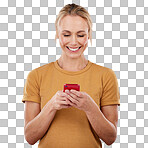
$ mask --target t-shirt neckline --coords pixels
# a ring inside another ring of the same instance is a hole
[[[81,70],[77,71],[68,71],[61,68],[58,63],[58,61],[57,59],[54,63],[55,68],[59,71],[63,73],[71,75],[75,75],[80,74],[86,72],[91,66],[92,64],[93,63],[88,60],[88,62],[86,66]]]

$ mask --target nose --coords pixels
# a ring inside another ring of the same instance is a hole
[[[77,42],[77,37],[74,35],[72,35],[71,43],[74,44],[78,43]]]

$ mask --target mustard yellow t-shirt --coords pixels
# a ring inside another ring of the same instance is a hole
[[[44,65],[33,70],[29,73],[25,84],[24,91],[23,100],[22,98],[23,103],[26,101],[31,101],[35,102],[40,103],[42,109],[45,105],[55,94],[58,90],[63,90],[64,84],[80,84],[80,91],[85,92],[91,96],[99,107],[107,105],[117,104],[120,105],[120,97],[117,79],[115,73],[110,69],[93,63],[88,60],[87,66],[83,69],[79,71],[73,72],[75,71],[67,71],[61,68],[58,63],[58,60]],[[48,130],[44,136],[40,139],[39,143],[38,148],[101,148],[102,146],[101,141],[92,127],[84,111],[72,107],[70,108],[62,109],[57,111],[53,120]]]

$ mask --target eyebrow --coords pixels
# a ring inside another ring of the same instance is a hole
[[[66,32],[70,33],[70,31],[68,30],[64,30],[61,32]],[[76,33],[85,32],[84,30],[83,30],[81,30]]]

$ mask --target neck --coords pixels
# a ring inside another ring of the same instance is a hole
[[[62,56],[58,59],[58,63],[61,68],[68,71],[79,71],[85,68],[88,63],[88,62],[87,58],[86,60],[83,54],[80,58],[69,58]]]

